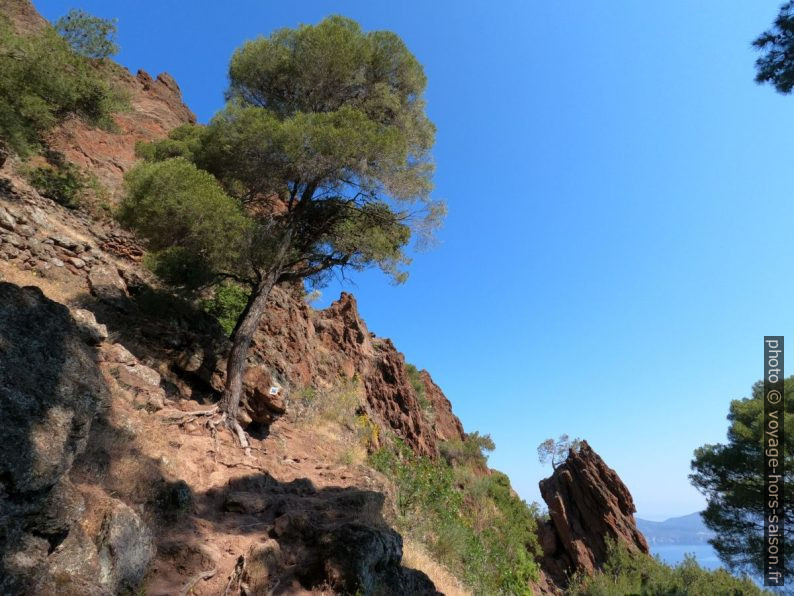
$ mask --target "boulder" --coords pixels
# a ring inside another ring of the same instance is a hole
[[[279,416],[283,415],[286,410],[283,398],[281,387],[275,384],[269,372],[265,368],[261,367],[252,367],[247,370],[244,377],[244,394],[241,400],[242,412],[242,417],[247,418],[246,422],[255,422],[261,424],[270,424]]]
[[[112,593],[133,589],[141,583],[150,560],[154,557],[155,549],[151,532],[134,511],[123,503],[116,501],[113,507],[105,516],[102,525],[98,551],[100,571],[100,577],[104,586],[110,589]]]
[[[381,493],[353,488],[328,488],[317,490],[312,483],[303,479],[288,483],[280,483],[267,476],[231,481],[224,503],[224,510],[258,515],[271,522],[268,541],[249,553],[248,569],[257,573],[248,580],[257,587],[255,593],[270,593],[278,584],[281,593],[302,593],[301,588],[341,594],[384,594],[439,595],[430,579],[424,573],[402,567],[403,544],[401,536],[387,525],[382,515],[384,497]]]
[[[0,227],[10,231],[14,231],[17,225],[16,220],[6,209],[0,207]]]
[[[116,268],[109,265],[99,265],[91,268],[88,277],[89,284],[92,294],[101,300],[112,304],[119,303],[128,297],[126,284],[119,274]]]
[[[108,338],[108,333],[106,325],[97,322],[94,314],[90,311],[83,309],[73,309],[72,316],[77,324],[80,332],[86,342],[92,345],[97,345]]]

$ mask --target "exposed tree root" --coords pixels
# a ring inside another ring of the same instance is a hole
[[[203,580],[205,581],[213,577],[218,572],[217,558],[214,552],[205,545],[199,545],[198,549],[212,561],[213,567],[212,569],[198,573],[190,578],[186,584],[182,588],[179,593],[180,596],[187,596],[198,583]]]
[[[230,577],[224,592],[224,596],[231,596],[240,592],[240,586],[245,569],[246,564],[245,555],[240,555],[237,560],[235,567]]]
[[[247,435],[240,425],[236,419],[234,420],[230,420],[229,424],[231,428],[236,434],[241,447],[243,448],[246,456],[250,458],[251,452],[250,446]]]
[[[182,425],[202,417],[209,417],[214,416],[219,413],[219,406],[215,406],[207,410],[186,411],[176,410],[161,411],[160,414],[165,424]]]
[[[250,458],[251,452],[251,447],[247,434],[236,419],[234,420],[228,418],[226,413],[220,411],[219,406],[215,406],[209,409],[184,412],[179,410],[162,411],[160,415],[164,424],[181,426],[194,421],[200,418],[206,418],[205,424],[214,438],[216,438],[218,428],[224,423],[235,436],[246,456]]]
[[[218,459],[214,460],[220,464],[229,468],[243,467],[261,472],[269,472],[269,470],[261,466],[253,465],[242,462],[229,462]]]

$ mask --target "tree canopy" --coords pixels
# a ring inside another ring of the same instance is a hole
[[[363,32],[355,21],[334,15],[315,25],[303,25],[295,29],[282,29],[244,44],[231,58],[227,104],[206,127],[184,126],[173,131],[167,140],[139,147],[139,154],[147,161],[128,174],[128,193],[122,207],[122,220],[149,242],[161,271],[188,276],[203,268],[202,278],[227,277],[251,288],[248,302],[233,334],[223,408],[234,418],[247,347],[265,308],[268,293],[275,284],[305,280],[321,283],[331,271],[377,266],[399,282],[405,280],[406,250],[412,237],[427,238],[445,213],[443,205],[430,200],[433,168],[430,152],[436,131],[426,115],[423,96],[426,80],[421,66],[397,35],[389,32]]]
[[[72,9],[65,16],[60,18],[54,25],[56,30],[78,54],[89,58],[104,59],[119,52],[115,40],[117,29],[115,20],[102,19],[79,9]]]
[[[566,461],[571,452],[578,452],[581,444],[581,440],[577,438],[571,439],[567,434],[563,434],[556,441],[552,438],[547,439],[540,444],[537,449],[539,461],[542,464],[551,463],[553,470]]]
[[[756,60],[757,73],[755,79],[759,83],[771,83],[779,93],[789,94],[794,86],[794,1],[788,1],[781,6],[771,28],[760,35],[753,43],[754,47],[762,51],[763,55]]]
[[[733,400],[730,406],[727,444],[707,444],[695,451],[690,478],[692,482],[707,498],[708,506],[703,515],[706,525],[718,534],[711,542],[723,562],[733,570],[763,573],[763,533],[764,497],[763,459],[764,455],[763,432],[764,405],[763,400],[763,382],[759,381],[753,386],[751,397]],[[788,484],[794,480],[794,404],[794,376],[784,381],[785,437],[783,442],[784,462],[786,472],[784,481]],[[785,513],[785,540],[790,543],[794,536],[794,495],[786,490],[783,502]],[[786,573],[794,572],[794,564],[789,557],[786,561]]]
[[[431,232],[443,214],[443,205],[429,200],[433,167],[429,154],[435,129],[425,115],[422,94],[426,81],[421,67],[396,35],[386,32],[363,33],[356,22],[335,15],[314,26],[279,30],[270,36],[245,43],[231,58],[228,104],[206,127],[186,126],[176,129],[166,140],[140,147],[140,155],[151,162],[181,156],[215,176],[228,194],[238,200],[253,221],[253,238],[243,259],[250,271],[236,273],[256,284],[257,273],[273,265],[267,261],[278,253],[275,244],[287,244],[280,267],[281,280],[315,278],[337,266],[358,269],[375,264],[401,282],[406,276],[400,267],[408,262],[404,250],[413,232]],[[126,222],[146,236],[145,225],[138,225],[134,217],[127,217]],[[416,202],[420,207],[411,211],[401,206]],[[158,189],[162,201],[169,195]]]
[[[154,268],[167,282],[180,283],[197,286],[212,280],[220,272],[241,270],[241,254],[248,241],[252,223],[235,200],[227,195],[213,176],[182,157],[174,157],[161,162],[147,163],[133,169],[126,178],[126,196],[119,210],[118,217],[122,224],[134,225],[139,233],[148,239],[148,247],[154,260]]]

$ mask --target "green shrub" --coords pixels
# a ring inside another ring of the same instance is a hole
[[[168,283],[195,288],[209,282],[215,273],[226,270],[236,271],[243,267],[240,256],[251,229],[251,223],[237,202],[226,194],[212,175],[199,169],[183,158],[174,158],[155,163],[144,162],[138,165],[125,175],[127,191],[119,209],[118,218],[122,224],[149,240],[147,248],[152,252],[146,263]]]
[[[111,114],[122,109],[127,103],[122,93],[111,85],[105,69],[75,52],[66,41],[50,26],[35,34],[21,36],[16,34],[7,18],[0,14],[0,140],[22,157],[42,147],[44,134],[57,123],[71,115],[79,116],[90,124],[113,128]]]
[[[435,420],[435,411],[433,405],[427,396],[427,392],[425,384],[422,379],[420,372],[415,365],[406,362],[406,371],[410,382],[414,390],[423,415],[431,426]]]
[[[440,453],[451,465],[464,465],[478,467],[485,467],[487,463],[487,457],[484,452],[490,452],[495,449],[495,445],[489,434],[481,435],[476,431],[466,434],[463,440],[452,440],[441,443],[439,447]]]
[[[108,20],[93,16],[83,10],[71,9],[68,14],[58,20],[54,25],[56,30],[69,44],[76,53],[89,58],[104,59],[119,52],[115,41],[117,29],[115,20]]]
[[[90,182],[90,178],[75,165],[61,160],[57,160],[49,165],[31,169],[26,172],[26,176],[31,185],[43,196],[49,198],[62,205],[69,208],[75,208],[79,206],[80,199]]]
[[[313,387],[307,387],[290,393],[287,399],[290,418],[297,423],[305,425],[314,425],[319,421],[334,423],[347,428],[363,440],[365,434],[359,409],[361,402],[361,388],[359,378],[355,376],[351,379],[342,378],[329,390],[318,390]]]
[[[670,566],[653,557],[630,551],[624,544],[617,545],[612,541],[608,541],[608,559],[602,572],[591,577],[580,575],[573,578],[567,592],[573,596],[581,595],[594,596],[638,595],[725,596],[747,596],[773,593],[761,589],[748,578],[737,578],[724,569],[709,571],[699,566],[693,557],[687,556],[683,562],[675,566]]]
[[[250,290],[237,284],[230,282],[225,282],[216,287],[212,298],[203,301],[202,306],[205,311],[216,318],[228,335],[231,335],[239,318],[246,306],[250,294]]]
[[[420,403],[424,408],[427,403],[426,389],[420,375],[420,372],[416,366],[410,363],[406,363],[406,371],[410,382]]]
[[[154,141],[140,141],[136,143],[135,150],[137,156],[149,162],[163,161],[177,157],[182,157],[195,163],[195,157],[201,148],[202,127],[194,124],[184,124],[172,130],[167,138]]]
[[[401,531],[422,542],[435,557],[478,594],[531,594],[529,581],[537,578],[538,570],[535,558],[538,550],[535,533],[536,510],[515,496],[505,475],[498,472],[487,475],[466,466],[453,467],[445,460],[417,456],[401,441],[394,439],[392,446],[379,449],[370,458],[371,465],[389,477],[395,484],[398,516],[397,524]]]

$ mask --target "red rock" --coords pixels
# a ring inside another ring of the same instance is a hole
[[[241,406],[245,416],[254,422],[268,424],[272,422],[279,416],[284,414],[286,410],[280,387],[275,386],[271,376],[267,370],[262,367],[251,367],[246,371],[244,379],[244,394],[241,400]],[[273,388],[277,392],[271,392]]]
[[[591,574],[603,567],[607,557],[606,538],[627,546],[631,551],[648,554],[648,546],[634,519],[635,507],[630,492],[614,470],[608,467],[586,441],[582,441],[580,450],[571,452],[566,461],[555,469],[552,476],[540,482],[541,494],[548,507],[550,520],[538,527],[539,541],[543,549],[542,568],[558,587],[564,587],[569,575],[576,572]]]
[[[427,373],[423,372],[421,378],[425,384],[427,396],[434,410],[434,423],[426,418],[407,373],[405,358],[388,339],[379,339],[372,335],[359,315],[355,298],[350,293],[344,293],[325,310],[315,311],[306,304],[299,289],[276,288],[273,292],[265,316],[253,341],[249,359],[251,365],[268,371],[268,375],[258,372],[261,377],[259,382],[247,381],[247,396],[252,395],[252,386],[267,391],[272,384],[283,386],[286,392],[298,392],[310,386],[318,390],[331,390],[342,378],[357,379],[363,388],[365,400],[362,407],[369,417],[382,428],[391,430],[419,454],[435,456],[438,451],[438,442],[463,438],[463,430],[459,420],[452,412],[449,401]]]
[[[463,427],[459,419],[452,412],[452,405],[442,391],[435,383],[428,372],[425,370],[420,371],[420,377],[425,386],[427,398],[432,405],[435,416],[435,432],[438,439],[446,441],[457,439],[461,439],[464,435]]]
[[[0,13],[9,19],[16,33],[22,35],[35,33],[39,31],[47,25],[47,21],[39,14],[29,0],[0,0]]]
[[[183,103],[179,87],[170,75],[163,73],[153,80],[145,71],[139,71],[135,77],[121,66],[115,66],[116,77],[114,82],[130,99],[130,110],[115,114],[114,119],[119,128],[116,132],[88,126],[78,118],[67,119],[52,132],[48,141],[51,148],[64,154],[67,160],[93,173],[110,192],[118,200],[122,188],[123,176],[136,162],[135,144],[140,141],[151,141],[166,137],[171,130],[183,124],[196,122],[195,116]]]

